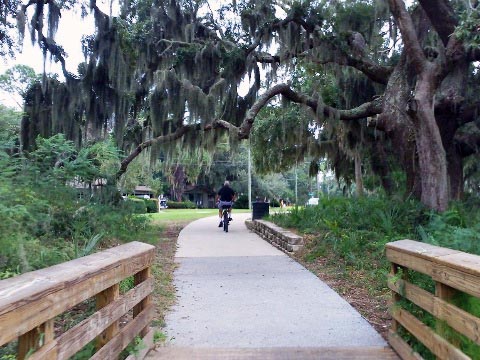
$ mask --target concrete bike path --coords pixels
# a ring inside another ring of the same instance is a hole
[[[305,268],[246,228],[244,222],[251,214],[234,214],[228,234],[218,227],[218,217],[199,219],[185,227],[179,235],[176,259],[178,266],[174,274],[174,282],[177,292],[177,302],[166,318],[167,347],[188,348],[279,348],[386,347],[386,343],[359,313],[329,287]]]

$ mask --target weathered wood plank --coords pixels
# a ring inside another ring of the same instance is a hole
[[[291,360],[295,359],[308,360],[397,360],[399,359],[392,349],[380,347],[320,347],[316,348],[308,347],[287,347],[265,348],[191,348],[174,346],[170,347],[159,347],[147,355],[147,359],[178,360],[264,360]]]
[[[29,360],[41,360],[54,353],[59,359],[68,359],[105,330],[111,323],[119,319],[149,294],[153,291],[153,278],[150,278],[129,291],[117,300],[91,315],[90,317],[84,320],[57,338],[53,346],[43,347],[32,356]]]
[[[457,252],[439,257],[436,261],[440,264],[445,265],[451,268],[476,276],[480,278],[480,256],[463,252]]]
[[[386,249],[388,249],[407,254],[414,255],[421,258],[430,260],[433,258],[441,257],[453,254],[462,253],[461,251],[450,249],[416,241],[406,239],[393,242],[386,244]]]
[[[389,343],[402,360],[423,360],[423,357],[421,356],[410,347],[408,343],[407,343],[397,334],[394,331],[390,330],[388,336],[388,341]]]
[[[149,304],[143,311],[123,328],[121,330],[114,338],[91,357],[91,360],[115,359],[120,353],[140,332],[143,329],[150,323],[154,315],[154,304]]]
[[[469,338],[476,343],[480,345],[480,319],[477,317],[439,298],[435,298],[434,309],[433,315],[439,319],[444,321],[455,330]]]
[[[414,254],[407,253],[390,248],[386,248],[386,255],[387,259],[391,262],[416,271],[432,276],[433,270],[433,261],[418,256]]]
[[[151,328],[145,337],[141,338],[145,345],[145,348],[141,349],[138,353],[139,354],[132,354],[128,356],[125,360],[142,360],[146,357],[150,350],[151,350],[155,347],[154,340],[154,336],[156,329],[152,328]]]
[[[452,268],[447,265],[441,264],[434,264],[436,265],[432,268],[432,272],[431,276],[433,280],[440,282],[451,287],[469,294],[473,296],[480,297],[480,277],[464,271],[457,268]]]
[[[386,253],[387,257],[391,262],[396,263],[431,276],[435,280],[475,296],[480,297],[480,256],[466,253],[456,250],[449,249],[410,240],[400,240],[386,245]]]
[[[434,301],[435,303],[434,295],[427,291],[407,281],[400,279],[396,279],[390,275],[388,279],[388,287],[393,291],[404,297],[418,306],[429,312],[430,314],[434,315]]]
[[[141,312],[151,304],[151,296],[148,296],[144,299],[137,305],[133,308],[133,316],[134,318],[138,316]],[[138,284],[146,280],[151,277],[151,268],[149,267],[145,269],[134,275],[134,284]],[[141,337],[145,337],[147,335],[148,331],[148,326],[141,330],[140,335]]]
[[[42,269],[26,273],[15,277],[0,281],[0,315],[13,310],[36,298],[41,294],[48,291],[53,292],[73,283],[77,283],[92,274],[96,274],[98,268],[112,269],[123,263],[128,259],[154,250],[154,246],[135,241],[129,243],[108,249],[102,251],[91,255]]]
[[[103,308],[119,299],[120,293],[119,288],[119,284],[117,283],[96,295],[96,307],[97,311]],[[96,338],[96,348],[99,349],[103,346],[109,341],[118,333],[119,329],[119,325],[118,320],[113,322]]]
[[[434,332],[434,331],[420,321],[408,312],[400,308],[393,308],[391,312],[393,318],[397,321],[414,336],[428,348],[429,348],[432,353],[442,359],[457,360],[469,360],[470,358],[454,346]]]
[[[17,358],[22,360],[28,357],[36,350],[47,344],[47,346],[53,343],[54,339],[54,320],[51,319],[41,325],[19,337],[17,352]],[[51,359],[55,357],[50,355],[42,358],[44,359]]]
[[[135,274],[147,267],[154,261],[154,246],[137,242],[133,242],[79,259],[35,272],[27,274],[27,281],[19,281],[22,285],[18,290],[6,289],[0,290],[0,322],[3,327],[11,331],[0,331],[0,345],[8,342],[16,338],[48,320],[64,312],[73,306],[97,294],[127,277]],[[6,296],[12,296],[7,300]]]
[[[389,280],[388,283],[389,288],[430,313],[437,318],[444,321],[455,330],[461,333],[480,345],[480,319],[469,313],[426,291],[410,283],[400,279],[395,282]]]

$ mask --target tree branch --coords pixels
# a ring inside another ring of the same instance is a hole
[[[166,135],[159,136],[155,138],[146,141],[138,145],[121,163],[120,168],[116,174],[115,178],[118,180],[126,171],[130,163],[145,149],[157,143],[166,143],[171,142],[177,140],[183,136],[191,130],[193,126],[184,126],[177,129],[174,133]]]
[[[162,135],[148,140],[140,144],[122,161],[119,169],[115,176],[117,180],[125,173],[130,163],[147,148],[158,143],[167,143],[175,141],[179,139],[191,131],[210,131],[218,129],[223,129],[233,133],[237,136],[239,129],[232,124],[224,120],[218,119],[202,128],[200,124],[189,125],[181,126],[173,133],[166,135]]]
[[[343,53],[343,57],[335,57],[328,59],[323,60],[318,60],[312,59],[312,62],[321,64],[332,63],[336,63],[340,65],[345,65],[350,66],[358,70],[364,74],[368,78],[373,81],[384,85],[388,85],[388,80],[393,71],[394,68],[390,66],[382,66],[375,63],[366,57],[357,58]]]
[[[406,8],[403,0],[388,0],[391,12],[395,19],[400,29],[405,47],[418,74],[422,73],[427,64],[427,60],[416,34],[414,25],[411,17]]]
[[[299,103],[311,108],[315,113],[317,112],[318,102],[313,98],[307,95],[295,91],[286,84],[279,84],[274,86],[261,95],[248,111],[241,125],[240,124],[238,135],[239,139],[245,139],[249,137],[255,118],[262,108],[274,97],[280,94],[292,102]],[[328,106],[323,107],[322,115],[326,117],[335,117],[341,120],[357,120],[378,114],[382,112],[383,97],[378,97],[372,101],[361,105],[355,108],[347,110],[341,110]]]
[[[421,5],[431,22],[433,26],[439,35],[445,47],[449,40],[450,36],[454,31],[458,23],[454,10],[451,6],[450,2],[445,0],[419,0]]]
[[[378,65],[366,56],[359,56],[355,57],[337,48],[331,50],[335,54],[325,59],[317,59],[312,53],[313,49],[310,50],[297,55],[293,54],[290,57],[307,58],[311,61],[318,64],[336,63],[337,64],[353,67],[363,73],[366,77],[375,82],[386,85],[390,76],[393,71],[393,66],[386,66]],[[260,63],[268,63],[266,64],[276,63],[280,64],[283,59],[279,56],[261,52],[259,52],[254,54],[256,61]]]

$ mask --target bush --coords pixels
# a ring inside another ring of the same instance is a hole
[[[125,209],[129,209],[132,213],[137,214],[143,214],[147,213],[147,209],[146,200],[144,199],[139,198],[135,197],[128,197],[125,201]]]
[[[167,203],[167,207],[170,209],[193,209],[197,208],[196,204],[190,201],[177,202],[173,201],[168,201]]]
[[[275,199],[271,199],[273,200],[270,200],[270,207],[280,207],[280,203],[279,200]]]
[[[158,211],[158,199],[144,199],[146,207],[147,213],[157,213]]]
[[[234,208],[243,209],[247,209],[249,208],[248,197],[247,195],[240,195],[237,199],[234,204]]]

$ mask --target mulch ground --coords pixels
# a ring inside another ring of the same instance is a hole
[[[383,290],[370,290],[364,285],[369,281],[365,274],[361,271],[350,269],[347,270],[342,261],[333,256],[328,256],[320,257],[311,262],[304,261],[304,254],[301,252],[291,256],[318,277],[334,290],[360,313],[382,336],[386,341],[391,322],[391,317],[388,313],[388,308],[391,295],[389,291]]]

